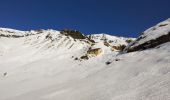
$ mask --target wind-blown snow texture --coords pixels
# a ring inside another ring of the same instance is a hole
[[[13,34],[15,35],[30,34],[23,37],[0,37],[0,100],[170,100],[170,42],[165,43],[160,45],[159,48],[154,48],[143,51],[138,51],[130,53],[121,54],[117,51],[111,51],[110,48],[102,44],[103,42],[103,38],[101,41],[101,37],[105,36],[107,41],[112,40],[111,45],[123,44],[127,45],[126,40],[127,38],[118,37],[107,35],[100,34],[96,35],[91,35],[94,37],[92,38],[96,43],[92,46],[97,49],[98,47],[103,49],[103,53],[95,57],[93,57],[87,60],[75,60],[76,57],[80,57],[86,53],[89,48],[93,44],[85,40],[73,39],[73,38],[63,35],[58,31],[52,30],[46,30],[26,32],[13,30],[9,29],[13,32],[5,32],[10,30],[8,29],[0,29],[0,34]],[[155,36],[162,35],[162,31],[155,33]],[[154,34],[144,32],[149,36]],[[112,64],[105,64],[109,61]]]

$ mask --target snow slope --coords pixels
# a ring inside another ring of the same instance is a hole
[[[169,100],[170,98],[170,42],[165,43],[160,45],[159,48],[154,48],[143,51],[138,51],[130,53],[120,54],[119,55],[119,51],[111,51],[108,46],[103,45],[103,40],[101,40],[102,35],[92,35],[92,39],[96,42],[95,43],[91,43],[86,40],[76,39],[62,34],[58,31],[52,30],[43,30],[43,31],[36,33],[38,31],[31,31],[33,34],[18,38],[14,37],[0,37],[0,100]],[[84,55],[90,47],[95,48],[101,48],[105,51],[103,53],[95,57],[93,57],[87,60],[75,60],[75,58]],[[110,44],[114,46],[123,44],[127,45],[126,38],[121,38],[108,35],[104,35],[107,37],[107,41],[111,40]],[[13,34],[18,34],[18,32],[14,32]],[[30,34],[30,30],[29,32],[26,34]],[[0,34],[4,34],[2,31]],[[109,64],[106,62],[110,62]]]

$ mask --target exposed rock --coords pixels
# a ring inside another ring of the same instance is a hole
[[[131,39],[127,39],[126,42],[129,43],[133,42],[133,40]]]
[[[51,34],[48,34],[48,36],[47,34],[45,38],[47,39],[51,39],[52,41],[52,37]]]
[[[82,56],[81,55],[80,59],[88,60],[90,58],[86,55]]]
[[[97,48],[95,49],[89,49],[87,52],[87,54],[94,55],[96,56],[102,53],[102,49],[101,48]]]
[[[8,38],[12,37],[10,38],[16,38],[23,37],[25,36],[14,35],[10,35],[0,34],[0,37],[10,37]]]
[[[104,42],[104,45],[108,47],[111,46],[108,42]]]
[[[63,30],[61,30],[60,33],[65,35],[68,36],[73,37],[71,38],[76,39],[83,40],[85,42],[90,44],[96,42],[94,40],[90,39],[91,38],[84,35],[84,34],[79,31],[75,30],[65,29]],[[75,39],[75,41],[76,41],[76,40]]]
[[[108,65],[112,63],[113,62],[108,61],[104,64]]]
[[[120,61],[120,59],[116,58],[115,61]]]
[[[127,52],[131,52],[140,50],[144,50],[149,48],[153,48],[161,44],[168,42],[170,42],[170,32],[166,35],[164,35],[157,38],[153,40],[148,41],[140,45],[128,48],[127,51]]]
[[[113,50],[123,51],[126,46],[127,45],[120,45],[116,46],[112,46],[112,50],[115,51]]]
[[[6,71],[3,75],[3,76],[7,76],[7,72]]]
[[[76,30],[63,29],[65,30],[61,30],[61,34],[63,34],[67,36],[70,36],[75,39],[86,39],[86,36],[85,36],[80,32]]]
[[[78,60],[77,56],[74,60]]]

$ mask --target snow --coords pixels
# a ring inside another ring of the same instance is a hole
[[[95,43],[94,48],[100,47],[105,51],[100,55],[83,61],[74,60],[75,57],[79,57],[86,53],[91,44],[86,43],[85,40],[74,40],[73,38],[61,35],[59,31],[51,30],[43,30],[42,34],[37,34],[36,35],[36,31],[29,31],[28,34],[35,32],[35,34],[29,36],[17,38],[13,38],[3,37],[0,38],[0,100],[169,100],[170,98],[170,43],[162,44],[159,48],[149,49],[151,50],[140,51],[119,55],[117,51],[110,51],[109,47],[104,46],[103,41],[99,39],[104,35],[92,35],[95,37],[96,45]],[[124,41],[127,39],[108,35],[105,35],[108,39],[106,40],[113,40],[112,45],[123,44],[128,44]],[[46,38],[49,33],[52,38]],[[106,65],[107,60],[112,64]],[[121,59],[118,61],[114,60],[116,59]],[[18,35],[18,32],[13,32]],[[25,34],[26,32],[22,32]]]

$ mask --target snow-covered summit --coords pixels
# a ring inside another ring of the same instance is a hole
[[[100,34],[93,34],[88,36],[88,37],[96,42],[106,42],[111,43],[109,44],[116,46],[125,44],[123,45],[126,45],[128,44],[127,40],[133,40],[131,41],[135,40],[135,38],[131,38],[121,37],[109,35],[109,34],[102,33]]]

